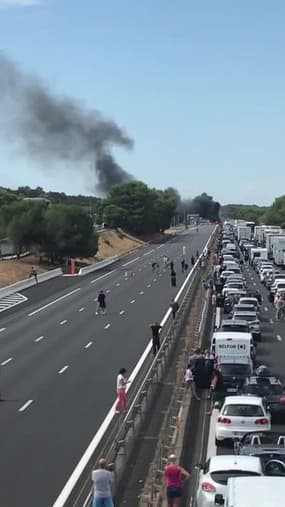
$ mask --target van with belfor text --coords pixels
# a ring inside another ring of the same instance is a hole
[[[233,507],[282,507],[284,504],[284,477],[274,476],[247,476],[245,477],[230,477],[228,480],[225,495],[219,494],[215,494],[214,506]]]

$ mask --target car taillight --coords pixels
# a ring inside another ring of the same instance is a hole
[[[266,418],[259,418],[261,419],[256,419],[255,424],[258,425],[264,425],[268,424],[268,419]]]
[[[226,417],[219,417],[218,420],[219,423],[226,424],[231,424],[231,419],[230,419]]]
[[[285,404],[285,396],[284,395],[280,397],[279,401],[281,404]]]
[[[207,482],[202,482],[201,487],[202,491],[214,493],[216,490],[215,488],[211,483]]]

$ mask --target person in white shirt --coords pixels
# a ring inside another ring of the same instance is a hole
[[[115,407],[116,412],[122,412],[120,411],[126,412],[127,405],[126,390],[126,386],[128,382],[128,381],[126,377],[127,370],[125,368],[121,368],[118,374],[117,379],[117,399]]]
[[[185,374],[185,381],[186,385],[190,388],[193,396],[196,400],[200,401],[200,399],[197,394],[196,389],[195,383],[192,371],[191,370],[190,364],[188,364]]]
[[[106,469],[107,464],[105,459],[101,458],[98,463],[98,469],[92,471],[91,477],[93,484],[93,500],[92,507],[114,507],[112,496],[112,473]]]

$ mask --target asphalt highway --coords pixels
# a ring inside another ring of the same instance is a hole
[[[191,255],[202,251],[213,229],[212,225],[199,226],[199,232],[191,230],[163,244],[149,245],[131,254],[108,270],[83,277],[61,277],[24,291],[27,301],[0,314],[0,359],[1,371],[0,384],[3,401],[0,405],[1,450],[0,455],[0,507],[51,507],[92,438],[100,426],[115,398],[115,381],[118,370],[124,366],[131,372],[150,339],[149,324],[155,320],[160,321],[185,279],[186,275],[181,273],[181,261],[184,244],[189,267]],[[177,288],[171,288],[169,272],[161,270],[159,274],[152,274],[151,263],[156,260],[162,265],[161,257],[164,253],[174,261],[177,275]],[[106,291],[107,312],[106,316],[95,316],[96,298],[100,288]]]

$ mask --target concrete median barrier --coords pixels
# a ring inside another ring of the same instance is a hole
[[[0,299],[10,295],[28,288],[34,286],[36,282],[35,281],[34,277],[31,277],[2,288],[0,290]],[[63,273],[62,268],[58,268],[38,275],[38,283],[41,283],[62,275]]]
[[[120,259],[123,256],[118,255],[106,259],[106,260],[95,263],[84,267],[79,269],[78,275],[81,276],[88,275],[86,274],[92,273],[101,269],[105,267],[107,267],[111,265]]]

